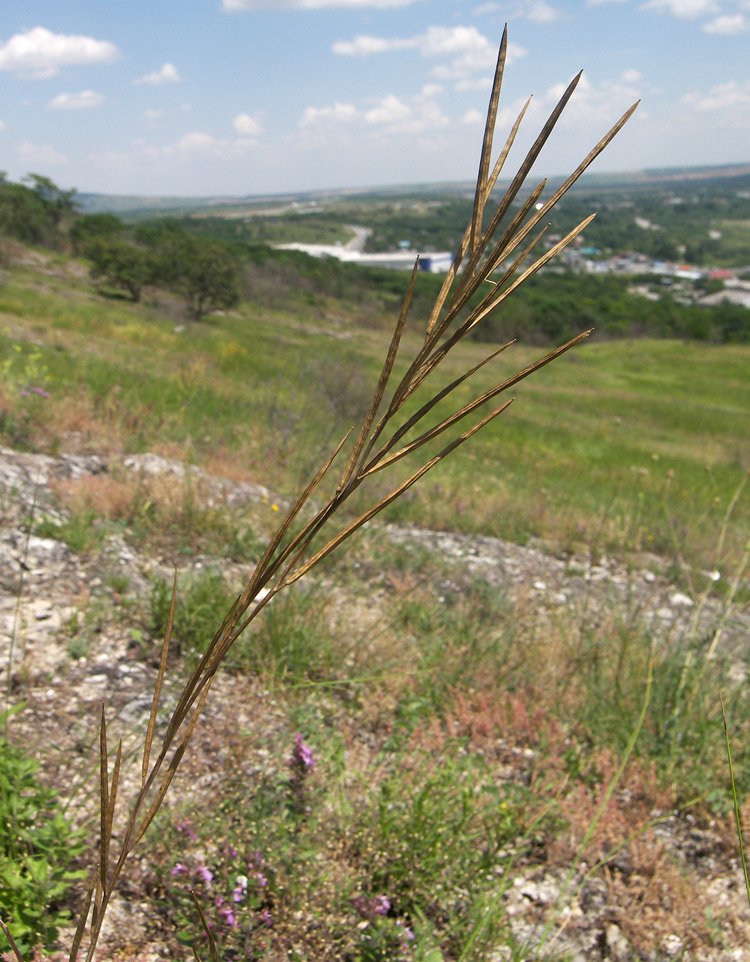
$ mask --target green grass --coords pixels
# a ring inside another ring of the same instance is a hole
[[[497,535],[521,541],[540,536],[557,550],[583,545],[597,552],[648,550],[669,554],[679,548],[685,555],[708,558],[724,511],[750,463],[750,443],[745,426],[750,406],[750,348],[658,340],[600,341],[592,340],[516,388],[516,404],[389,513],[422,524]],[[12,357],[12,344],[39,344],[53,397],[26,430],[44,447],[44,436],[63,430],[65,405],[85,408],[93,445],[98,431],[127,452],[175,446],[199,462],[219,454],[239,458],[257,480],[288,494],[357,417],[376,375],[387,332],[360,328],[343,306],[322,320],[246,309],[176,330],[174,321],[159,308],[89,297],[85,282],[58,292],[37,290],[29,273],[19,273],[7,284],[0,299],[5,336],[0,339],[0,357]],[[519,344],[476,375],[476,385],[486,386],[543,352]],[[746,497],[732,519],[726,557],[713,563],[730,567],[742,548],[750,511]],[[446,364],[445,378],[481,356],[482,345],[463,343]],[[6,402],[5,422],[15,425],[15,443],[30,401],[11,396]],[[468,399],[469,387],[456,392]]]

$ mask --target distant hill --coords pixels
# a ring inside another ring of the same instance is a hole
[[[112,195],[81,192],[75,196],[79,207],[85,213],[111,212],[119,215],[144,216],[155,212],[176,214],[202,212],[228,214],[234,207],[238,212],[265,213],[263,208],[270,207],[269,213],[279,213],[278,207],[293,208],[297,205],[309,205],[326,201],[356,197],[385,198],[423,193],[460,195],[473,190],[472,182],[423,183],[338,189],[267,195],[195,197],[127,195]],[[692,181],[725,180],[729,179],[750,180],[750,163],[738,163],[719,166],[648,169],[609,173],[587,173],[581,179],[581,188],[598,189],[607,188],[612,189]],[[551,177],[550,182],[558,182],[564,178]]]

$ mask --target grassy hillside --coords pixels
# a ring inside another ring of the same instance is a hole
[[[97,295],[77,263],[62,258],[39,273],[28,268],[11,270],[0,293],[1,350],[6,373],[1,426],[6,443],[46,449],[105,446],[124,450],[172,450],[201,464],[224,458],[272,488],[289,494],[320,457],[364,411],[388,336],[389,318],[371,306],[363,318],[342,302],[318,300],[313,317],[259,308],[246,301],[238,311],[189,324],[169,301],[140,306]],[[746,431],[750,394],[750,347],[659,341],[598,342],[595,335],[579,349],[518,387],[514,406],[397,509],[419,524],[498,535],[522,542],[534,535],[558,551],[582,542],[596,551],[654,551],[708,558],[724,512],[750,465],[750,440]],[[476,386],[486,388],[543,352],[521,342],[476,375]],[[447,379],[484,355],[485,345],[463,343],[439,377]],[[731,558],[737,557],[749,515],[746,500],[738,505],[730,524]],[[403,351],[413,350],[419,335],[412,330]],[[50,397],[28,391],[41,387]]]

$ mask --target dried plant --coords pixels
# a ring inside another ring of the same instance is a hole
[[[592,214],[537,258],[531,257],[548,227],[544,226],[530,239],[532,232],[628,120],[638,104],[632,105],[548,200],[540,202],[547,181],[542,180],[517,207],[516,201],[528,175],[576,87],[581,73],[572,80],[493,210],[490,200],[529,103],[525,105],[513,126],[495,164],[491,167],[492,144],[507,50],[507,27],[501,42],[483,140],[472,216],[430,315],[423,342],[385,403],[417,276],[416,264],[373,397],[332,495],[304,521],[303,514],[350,437],[350,431],[327,458],[286,514],[241,594],[236,599],[180,693],[159,743],[154,740],[175,608],[176,580],[143,748],[141,787],[130,808],[123,830],[113,832],[122,754],[121,744],[117,749],[111,771],[106,720],[102,707],[100,734],[100,840],[97,865],[88,887],[69,958],[75,961],[88,929],[87,962],[93,960],[105,913],[125,863],[158,813],[189,744],[216,673],[231,647],[273,597],[299,580],[469,438],[505,410],[513,399],[505,400],[458,434],[451,431],[481,408],[579,343],[591,332],[585,332],[429,426],[425,423],[433,409],[512,343],[506,344],[435,393],[407,417],[405,406],[460,341],[581,233],[593,218]],[[365,481],[445,435],[451,437],[443,447],[348,523],[336,524],[336,515]],[[112,852],[114,835],[121,839],[117,854]]]

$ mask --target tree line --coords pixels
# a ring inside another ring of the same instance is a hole
[[[23,184],[11,184],[0,174],[0,233],[28,243],[70,250],[89,261],[91,277],[105,289],[110,288],[136,302],[148,286],[179,294],[193,317],[236,305],[241,297],[262,308],[325,312],[332,301],[345,303],[355,310],[364,325],[376,324],[399,311],[406,284],[402,272],[360,267],[329,258],[316,259],[295,251],[281,251],[237,237],[232,223],[222,218],[162,218],[132,226],[110,213],[83,215],[75,210],[75,191],[63,191],[47,178],[31,174]],[[614,275],[587,275],[548,271],[535,277],[476,328],[473,336],[493,342],[514,338],[541,344],[559,342],[590,326],[606,337],[675,337],[717,342],[750,342],[750,310],[726,302],[709,308],[680,303],[668,292],[652,301],[627,290],[634,280]],[[416,327],[425,322],[443,280],[439,276],[421,274],[414,292],[409,322]]]
[[[113,288],[134,302],[139,301],[145,287],[151,286],[177,293],[184,298],[190,315],[197,318],[212,310],[230,308],[238,303],[240,296],[240,268],[233,254],[220,242],[191,235],[175,222],[166,220],[140,225],[132,230],[115,215],[104,213],[89,215],[78,214],[75,205],[75,190],[61,190],[48,178],[31,173],[22,183],[10,183],[4,173],[0,173],[0,234],[22,242],[62,250],[68,248],[89,261],[91,277],[105,287]]]

